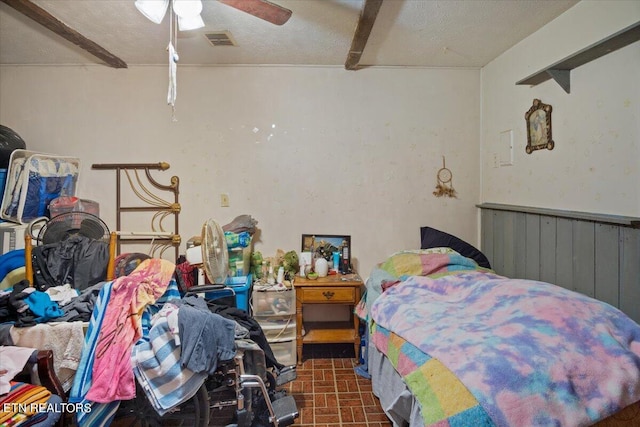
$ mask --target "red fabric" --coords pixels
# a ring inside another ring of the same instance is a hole
[[[396,284],[400,283],[400,280],[397,280],[393,281],[384,281],[381,283],[381,287],[383,291],[383,292],[396,285]]]

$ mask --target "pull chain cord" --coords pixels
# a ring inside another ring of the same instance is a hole
[[[177,95],[177,64],[179,57],[176,49],[174,46],[174,41],[177,46],[177,23],[175,22],[177,19],[173,12],[173,8],[170,8],[170,40],[167,49],[169,53],[169,84],[167,102],[172,108],[172,121],[177,121],[175,113],[175,102]]]

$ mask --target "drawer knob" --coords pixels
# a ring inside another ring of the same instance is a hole
[[[324,293],[323,291],[323,296],[328,299],[330,299],[334,296],[334,292],[330,291],[325,291]]]

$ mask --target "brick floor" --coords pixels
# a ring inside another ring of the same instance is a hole
[[[304,363],[297,368],[297,379],[283,387],[295,398],[300,415],[293,426],[298,427],[308,426],[323,427],[349,426],[368,427],[387,427],[392,425],[384,413],[372,391],[370,380],[361,377],[354,372],[356,362],[353,356],[353,345],[305,345]]]

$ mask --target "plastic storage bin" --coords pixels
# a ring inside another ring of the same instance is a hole
[[[292,340],[279,342],[275,341],[270,342],[270,346],[275,357],[278,362],[286,366],[296,365],[297,361],[296,348],[296,339]]]
[[[232,277],[242,277],[248,275],[250,272],[251,266],[252,242],[250,241],[247,247],[237,247],[228,249],[229,266],[229,275]]]
[[[49,205],[50,217],[52,218],[63,213],[74,212],[85,212],[99,217],[99,206],[98,202],[86,199],[82,199],[72,196],[63,196],[52,200]]]
[[[296,340],[296,325],[295,314],[284,316],[260,317],[256,316],[256,319],[259,323],[265,335],[266,339],[270,342],[274,341],[275,342],[285,340]]]
[[[0,255],[15,250],[25,248],[25,235],[28,225],[24,224],[17,224],[9,222],[2,222],[0,225]]]
[[[293,289],[283,291],[265,290],[258,290],[254,289],[252,296],[252,303],[253,311],[256,316],[287,315],[295,314],[296,309],[295,290]]]
[[[265,287],[261,286],[254,289],[252,293],[252,307],[253,315],[263,331],[265,336],[271,347],[277,360],[284,365],[296,365],[296,333],[297,335],[295,289],[277,290],[272,287]]]
[[[226,285],[230,287],[235,291],[236,295],[236,304],[237,308],[244,310],[250,313],[249,304],[249,297],[252,285],[252,275],[237,277],[228,277],[226,281]]]
[[[78,179],[79,169],[79,158],[65,157],[19,149],[12,151],[10,162],[7,170],[5,190],[0,208],[0,217],[7,220],[23,224],[42,216],[49,216],[49,203],[54,199],[61,196],[74,196]]]

